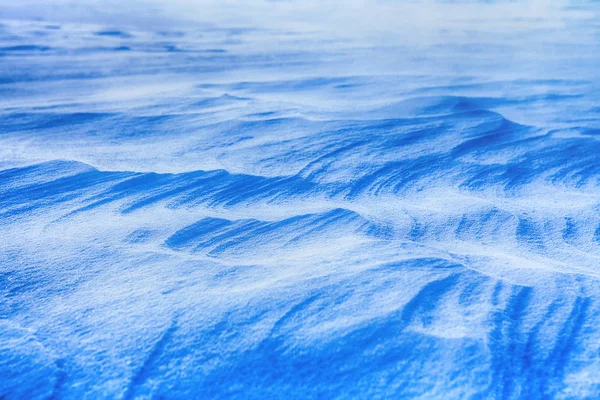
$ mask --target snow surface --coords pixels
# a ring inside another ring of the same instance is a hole
[[[534,399],[600,398],[600,79],[600,2],[529,2],[283,1],[142,1],[0,0],[0,399],[401,399]]]

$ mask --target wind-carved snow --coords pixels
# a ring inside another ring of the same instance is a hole
[[[250,2],[242,12],[231,3],[206,1],[200,13],[197,4],[180,1],[167,5],[130,3],[124,10],[107,0],[82,7],[63,1],[7,5],[0,26],[0,228],[0,399],[150,398],[270,398],[596,398],[600,395],[599,266],[600,258],[600,128],[598,6],[593,3],[567,7],[530,2],[525,4],[345,3]]]

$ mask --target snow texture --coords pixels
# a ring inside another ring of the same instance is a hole
[[[0,399],[592,399],[600,397],[600,63],[600,2],[516,2],[299,1],[144,1],[0,0]]]

